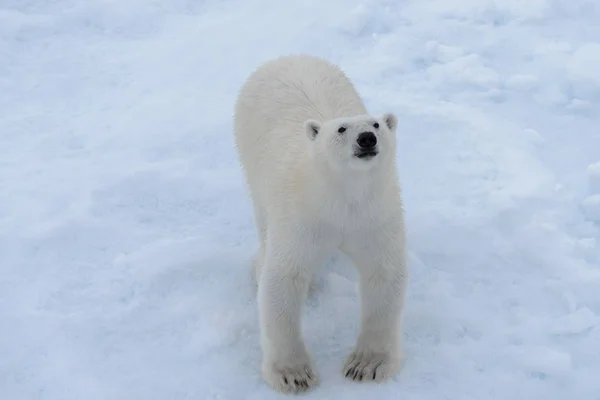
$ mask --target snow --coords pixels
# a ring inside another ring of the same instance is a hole
[[[579,47],[573,54],[567,65],[567,69],[570,78],[573,83],[576,92],[582,92],[582,96],[587,92],[596,93],[600,92],[600,75],[598,72],[600,69],[600,42],[598,43],[587,43]]]
[[[598,162],[588,166],[587,171],[588,178],[591,192],[596,193],[600,193],[600,162]]]
[[[359,304],[356,273],[347,259],[337,254],[319,273],[317,289],[308,299],[304,322],[307,344],[315,356],[322,383],[304,397],[314,399],[563,399],[597,400],[600,392],[600,199],[600,83],[599,79],[600,9],[594,0],[547,0],[309,1],[73,0],[0,0],[0,398],[4,399],[282,399],[260,380],[260,355],[255,292],[248,264],[257,246],[251,208],[233,145],[231,117],[236,94],[244,79],[260,62],[285,53],[304,52],[324,56],[341,65],[356,84],[373,114],[393,110],[400,118],[398,160],[406,208],[411,274],[404,328],[406,363],[399,375],[385,385],[355,384],[342,378],[341,367],[357,336]]]
[[[585,214],[592,220],[600,222],[600,194],[596,194],[588,197],[583,200],[582,205],[584,209]]]

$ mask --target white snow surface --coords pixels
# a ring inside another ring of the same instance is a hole
[[[277,2],[262,0],[0,0],[0,398],[4,400],[189,399],[281,399],[261,381],[257,306],[249,263],[257,246],[250,203],[233,145],[232,114],[237,91],[247,75],[263,61],[284,54],[303,52],[323,56],[343,66],[374,114],[393,110],[399,117],[398,160],[405,202],[411,274],[404,324],[406,364],[388,384],[356,384],[342,378],[341,367],[357,336],[359,308],[356,273],[348,259],[336,254],[319,272],[317,291],[308,299],[303,322],[306,340],[316,359],[322,382],[303,399],[491,399],[600,400],[600,226],[587,215],[597,208],[596,163],[600,162],[600,8],[596,0],[404,0],[293,0]]]

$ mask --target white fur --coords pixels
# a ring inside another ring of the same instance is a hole
[[[306,347],[301,332],[302,306],[315,269],[337,248],[351,257],[360,272],[361,308],[361,327],[355,348],[344,364],[343,375],[355,381],[382,381],[394,375],[402,364],[401,325],[407,277],[403,212],[395,160],[397,119],[391,112],[377,117],[368,114],[361,99],[350,81],[338,67],[313,56],[298,55],[283,57],[267,62],[254,72],[243,85],[236,104],[235,117],[236,144],[245,173],[254,207],[255,220],[260,241],[260,248],[254,262],[257,284],[263,357],[262,376],[274,389],[283,392],[300,392],[316,385],[319,380],[313,360]],[[380,153],[370,161],[353,156],[357,134],[367,130],[375,132]],[[340,125],[346,126],[346,133],[337,133]]]

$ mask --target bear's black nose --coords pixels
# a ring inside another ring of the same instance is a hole
[[[377,139],[374,133],[372,132],[363,132],[358,135],[357,142],[360,148],[363,149],[370,149],[374,147],[377,143]]]

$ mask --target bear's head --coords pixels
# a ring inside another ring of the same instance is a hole
[[[397,117],[391,113],[387,113],[380,116],[362,115],[332,119],[325,121],[307,120],[304,124],[305,133],[309,138],[312,156],[321,161],[326,161],[331,168],[338,171],[351,170],[367,171],[385,163],[394,162],[396,147],[396,137]]]

